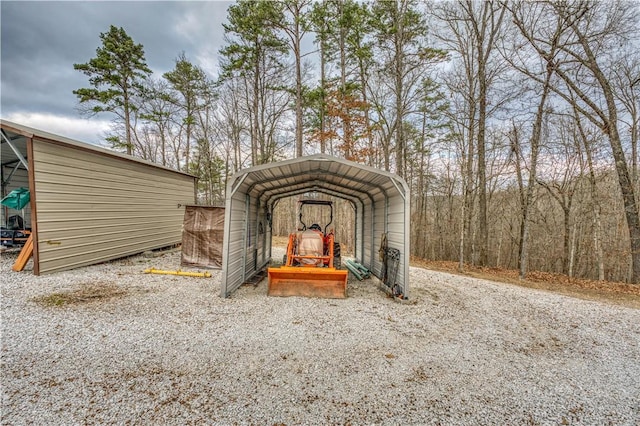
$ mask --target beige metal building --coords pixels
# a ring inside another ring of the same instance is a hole
[[[80,267],[179,243],[184,213],[184,206],[195,202],[195,177],[142,160],[0,119],[1,131],[0,155],[2,166],[2,197],[19,186],[30,189],[31,203],[23,212],[8,212],[2,207],[2,225],[7,217],[16,213],[24,216],[24,225],[32,230],[34,237],[33,271],[36,275]]]

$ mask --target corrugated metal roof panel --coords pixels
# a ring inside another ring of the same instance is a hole
[[[28,138],[36,138],[85,150],[93,151],[96,154],[117,158],[130,162],[142,164],[174,173],[186,175],[195,178],[195,176],[182,172],[145,160],[120,153],[104,148],[95,145],[89,144],[59,135],[54,134],[2,119],[0,119],[0,127],[8,132]],[[2,148],[3,163],[8,158],[14,156],[11,152]],[[25,146],[25,140],[20,138],[15,141],[20,146]]]

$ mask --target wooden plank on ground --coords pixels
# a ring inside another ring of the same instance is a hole
[[[28,261],[33,254],[33,234],[31,234],[27,240],[20,253],[16,261],[12,267],[12,270],[17,272],[22,271],[25,267]]]

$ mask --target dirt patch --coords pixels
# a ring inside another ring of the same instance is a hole
[[[459,271],[457,262],[443,261],[429,261],[412,258],[411,265],[444,272],[499,282],[517,285],[523,287],[548,291],[582,299],[606,302],[640,309],[640,285],[635,285],[623,283],[572,278],[565,275],[536,271],[529,272],[526,280],[520,280],[518,271],[509,269],[489,267],[480,267],[466,264],[463,271]]]
[[[127,295],[128,291],[110,282],[94,282],[92,283],[82,284],[80,288],[73,290],[63,291],[37,297],[32,300],[44,306],[60,306],[81,304],[107,300],[122,297]]]
[[[272,246],[280,247],[284,247],[286,249],[288,242],[288,235],[286,236],[274,236],[276,235],[272,236]]]

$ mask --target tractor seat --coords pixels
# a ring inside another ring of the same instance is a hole
[[[322,233],[310,228],[300,234],[298,249],[298,254],[304,256],[322,256],[323,254],[324,241]],[[301,263],[308,265],[317,265],[321,263],[322,259],[300,259]]]

